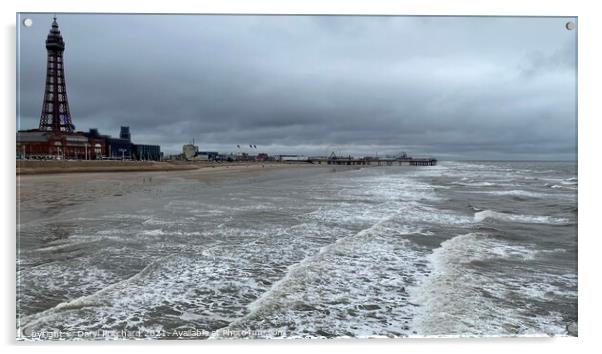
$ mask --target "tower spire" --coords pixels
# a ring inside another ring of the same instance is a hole
[[[55,13],[51,27],[46,40],[47,56],[47,68],[45,92],[40,120],[39,129],[56,133],[67,132],[73,132],[74,126],[71,121],[70,112],[67,97],[64,70],[63,54],[65,48],[65,44],[59,29]]]

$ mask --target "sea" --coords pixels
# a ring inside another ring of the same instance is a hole
[[[209,180],[174,177],[167,182],[125,194],[65,204],[59,212],[19,220],[17,259],[17,338],[43,340],[294,338],[368,338],[486,336],[551,336],[577,335],[577,171],[575,162],[538,162],[442,161],[437,166],[321,167],[279,169],[222,180]]]

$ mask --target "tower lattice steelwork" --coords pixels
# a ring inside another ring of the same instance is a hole
[[[45,131],[51,131],[55,133],[68,133],[73,132],[74,128],[71,119],[67,97],[65,81],[63,56],[65,45],[55,16],[51,28],[46,40],[46,46],[48,54],[47,59],[47,70],[45,92],[43,102],[43,106],[40,119],[39,129]]]

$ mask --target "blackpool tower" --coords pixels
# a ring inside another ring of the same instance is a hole
[[[63,55],[65,46],[56,18],[54,17],[51,28],[46,40],[47,56],[47,70],[45,90],[42,109],[39,126],[39,130],[52,132],[57,134],[64,133],[71,133],[74,129],[71,119],[67,97],[65,80]]]

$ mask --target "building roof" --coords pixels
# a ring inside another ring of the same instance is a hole
[[[48,132],[38,131],[18,131],[17,134],[16,141],[19,142],[48,142],[50,135]]]

